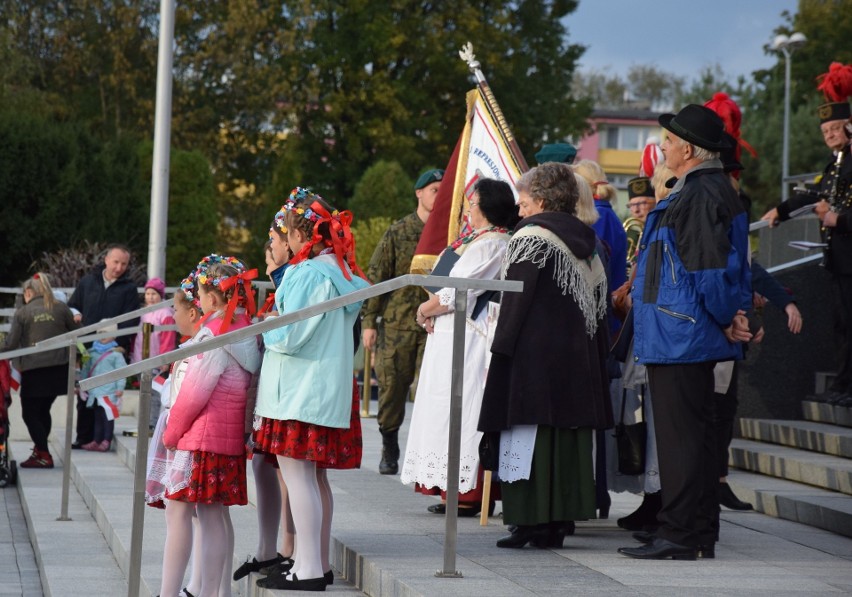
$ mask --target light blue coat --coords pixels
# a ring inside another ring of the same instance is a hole
[[[266,351],[261,368],[255,414],[279,420],[293,420],[335,428],[348,428],[350,424],[353,380],[353,355],[354,349],[353,328],[362,302],[356,302],[346,307],[288,325],[263,334]],[[278,312],[283,315],[368,287],[368,282],[352,274],[352,280],[346,280],[333,255],[322,255],[303,262],[288,269],[275,295]]]

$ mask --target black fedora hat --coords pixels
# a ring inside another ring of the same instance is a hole
[[[669,113],[661,115],[658,120],[661,126],[687,142],[702,148],[713,151],[725,149],[730,146],[724,135],[724,124],[720,117],[711,109],[697,104],[689,104],[680,110],[676,115]]]

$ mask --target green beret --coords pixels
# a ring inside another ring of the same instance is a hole
[[[441,169],[431,169],[420,175],[415,184],[414,189],[419,190],[434,182],[438,182],[442,180],[445,171]]]
[[[577,149],[570,143],[556,143],[544,145],[535,156],[539,165],[547,162],[572,163],[577,153]]]

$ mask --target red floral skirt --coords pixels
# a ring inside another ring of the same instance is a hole
[[[347,469],[360,468],[362,453],[362,437],[360,419],[360,395],[357,384],[353,380],[353,396],[350,423],[350,427],[345,429],[327,427],[294,420],[280,420],[262,417],[259,428],[254,431],[255,453],[273,454],[296,459],[314,461],[319,468],[336,469]]]
[[[192,503],[213,504],[221,504],[226,506],[247,505],[246,470],[246,459],[244,455],[224,455],[200,451],[192,452],[191,471],[188,486],[173,493],[167,491],[165,497],[172,500]]]

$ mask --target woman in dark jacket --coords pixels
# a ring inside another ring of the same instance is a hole
[[[592,518],[595,514],[592,444],[593,431],[613,425],[606,367],[607,346],[606,304],[607,288],[604,267],[596,252],[595,231],[574,216],[579,191],[571,168],[563,164],[547,163],[525,173],[517,183],[521,221],[516,227],[504,261],[504,279],[524,281],[523,293],[504,293],[492,348],[492,352],[479,423],[480,431],[500,434],[499,467],[505,524],[517,526],[511,535],[498,541],[498,547],[522,547],[529,542],[542,547],[560,547],[570,521]]]
[[[59,348],[29,355],[15,359],[15,366],[21,373],[21,387],[20,391],[23,419],[34,443],[33,454],[19,465],[23,468],[54,468],[53,460],[48,449],[48,439],[52,424],[50,409],[57,396],[67,392],[68,372],[68,348]],[[23,283],[23,299],[25,304],[15,312],[10,332],[1,350],[5,351],[34,346],[38,342],[70,331],[78,327],[70,310],[65,304],[55,299],[48,275],[43,273],[38,273]]]

